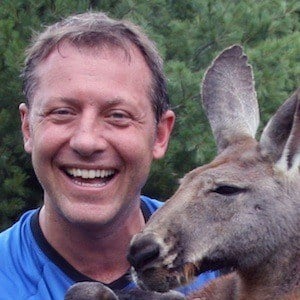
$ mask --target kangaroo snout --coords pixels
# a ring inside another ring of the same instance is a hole
[[[133,240],[131,244],[127,258],[130,263],[134,268],[136,270],[140,270],[147,265],[151,264],[154,260],[158,258],[160,253],[160,248],[159,244],[155,241],[155,238],[153,234],[148,234],[146,235],[136,235]]]

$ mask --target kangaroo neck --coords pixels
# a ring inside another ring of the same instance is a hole
[[[299,251],[295,250],[295,252],[291,251],[291,249],[283,249],[277,252],[266,261],[261,263],[261,265],[248,270],[238,271],[240,280],[239,281],[240,298],[237,300],[244,300],[248,299],[259,300],[278,300],[285,299],[284,297],[292,292],[299,291],[300,293],[300,258]]]

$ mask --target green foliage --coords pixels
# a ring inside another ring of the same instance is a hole
[[[18,112],[18,104],[24,100],[21,94],[21,83],[19,75],[24,57],[24,50],[30,41],[31,33],[41,30],[44,26],[70,14],[90,10],[104,10],[112,17],[129,19],[142,26],[148,35],[155,40],[165,60],[165,69],[169,82],[168,87],[173,108],[177,116],[176,126],[173,134],[168,153],[164,159],[154,164],[149,180],[144,190],[146,194],[166,200],[177,188],[177,180],[190,170],[211,160],[216,152],[211,132],[200,105],[199,84],[205,70],[215,56],[224,48],[236,42],[243,45],[253,67],[261,110],[262,124],[266,122],[283,100],[299,85],[300,71],[300,5],[298,0],[268,0],[264,1],[252,0],[243,1],[207,0],[178,1],[174,0],[155,0],[151,1],[139,0],[2,0],[0,4],[0,100],[0,229],[9,226],[26,209],[36,207],[42,199],[42,194],[31,167],[29,155],[24,154]]]

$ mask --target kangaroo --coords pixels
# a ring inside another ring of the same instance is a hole
[[[257,300],[300,299],[300,114],[300,88],[278,109],[265,128],[258,142],[255,137],[259,122],[259,112],[252,70],[241,46],[233,45],[222,52],[213,62],[206,72],[202,84],[202,95],[203,107],[210,123],[217,145],[218,155],[211,163],[197,168],[185,175],[176,193],[151,218],[142,232],[134,236],[130,248],[128,258],[134,268],[133,275],[136,281],[143,289],[164,292],[189,282],[197,275],[205,271],[231,267],[233,272],[228,275],[218,278],[201,291],[188,297],[188,299],[247,300]]]

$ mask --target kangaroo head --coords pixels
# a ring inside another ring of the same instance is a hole
[[[165,291],[188,282],[196,275],[205,271],[229,266],[241,270],[251,269],[262,264],[275,253],[287,247],[299,247],[300,178],[299,174],[300,156],[300,90],[296,91],[279,109],[264,129],[260,141],[254,140],[259,121],[259,116],[252,71],[240,46],[234,45],[221,53],[214,61],[205,74],[202,85],[203,106],[210,123],[218,147],[218,156],[210,163],[193,170],[184,177],[178,190],[150,220],[144,230],[133,238],[128,258],[133,266],[135,279],[142,287],[159,291]]]

